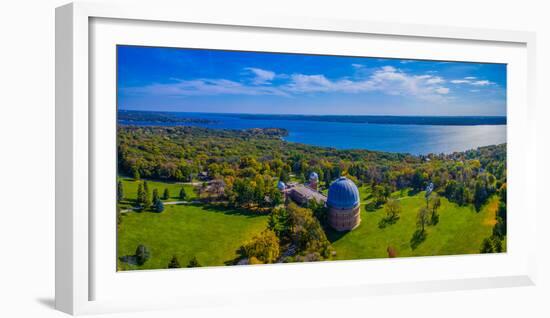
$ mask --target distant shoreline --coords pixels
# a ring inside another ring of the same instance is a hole
[[[127,116],[135,117],[136,114],[146,117],[149,115],[155,117],[156,121],[164,122],[158,118],[164,119],[168,122],[188,121],[192,122],[201,119],[201,116],[218,116],[236,118],[244,120],[282,120],[301,121],[330,122],[360,124],[378,124],[401,125],[425,125],[448,126],[466,126],[489,125],[506,125],[507,120],[505,116],[405,116],[383,115],[306,115],[284,114],[256,114],[234,113],[208,113],[186,112],[171,112],[149,111],[123,110],[119,110],[119,120],[128,120]]]

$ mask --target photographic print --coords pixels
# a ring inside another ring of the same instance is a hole
[[[118,45],[117,50],[117,176],[116,184],[117,271],[350,260],[506,252],[506,64],[368,57]]]

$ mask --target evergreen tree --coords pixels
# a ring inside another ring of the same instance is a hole
[[[279,190],[277,189],[273,189],[271,192],[270,196],[271,200],[271,204],[274,208],[275,207],[283,203],[283,196]]]
[[[153,189],[152,196],[152,201],[153,205],[157,203],[156,202],[160,200],[160,198],[158,193],[158,189],[154,188],[156,189]]]
[[[268,218],[268,229],[274,231],[277,236],[282,242],[286,242],[290,240],[290,230],[291,226],[290,221],[290,216],[286,208],[277,208],[272,211]]]
[[[183,201],[184,200],[186,200],[186,192],[183,186],[180,190],[179,195],[179,199]]]
[[[160,213],[164,211],[164,205],[162,201],[160,200],[158,200],[153,204],[153,208],[155,212]]]
[[[196,267],[200,267],[202,266],[197,259],[195,255],[190,261],[187,266],[189,268]]]
[[[173,256],[168,265],[168,268],[181,268],[181,266],[176,256]]]
[[[151,197],[147,181],[144,181],[143,184],[144,199],[143,204],[144,208],[147,208],[151,206]]]
[[[124,198],[124,195],[123,184],[121,180],[120,179],[117,183],[117,202],[121,202]]]
[[[168,188],[165,188],[164,190],[162,199],[164,200],[168,200],[170,197],[170,193]]]
[[[479,211],[484,203],[487,199],[488,195],[485,183],[484,184],[483,180],[478,179],[475,184],[474,193],[474,205],[477,211]]]
[[[136,202],[137,206],[143,207],[145,203],[145,192],[144,192],[142,184],[138,184],[137,195]]]

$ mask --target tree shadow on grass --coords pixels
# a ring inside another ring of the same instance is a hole
[[[378,206],[371,201],[368,202],[366,202],[363,207],[365,212],[368,213],[373,213],[379,211],[382,205]]]
[[[380,220],[378,224],[378,228],[382,229],[386,227],[387,226],[394,224],[398,221],[400,217],[399,216],[389,217],[386,216]]]
[[[426,239],[427,235],[426,231],[418,230],[416,230],[413,234],[413,235],[410,241],[410,245],[413,250],[415,249]]]
[[[437,213],[433,214],[432,214],[430,218],[430,224],[428,225],[434,226],[438,224],[439,222],[439,214]]]
[[[239,265],[239,262],[244,259],[246,258],[245,252],[244,251],[243,246],[242,246],[235,250],[235,254],[237,254],[237,256],[233,259],[228,260],[223,263],[227,266],[238,265]]]
[[[329,241],[329,242],[333,243],[339,240],[349,233],[351,231],[337,231],[331,228],[326,228],[325,231],[327,238]]]
[[[119,260],[124,263],[131,265],[137,266],[138,265],[137,256],[135,255],[127,255],[119,257]]]
[[[242,208],[232,208],[217,204],[201,203],[193,203],[188,205],[198,207],[210,212],[221,213],[228,215],[236,215],[245,216],[249,218],[253,218],[267,215],[269,213],[256,212],[252,211]]]

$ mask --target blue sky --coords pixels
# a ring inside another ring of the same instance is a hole
[[[483,115],[496,116],[506,115],[506,65],[500,64],[424,61],[414,60],[270,53],[125,46],[118,46],[118,87],[117,96],[119,109],[194,112],[292,114],[379,115]]]

